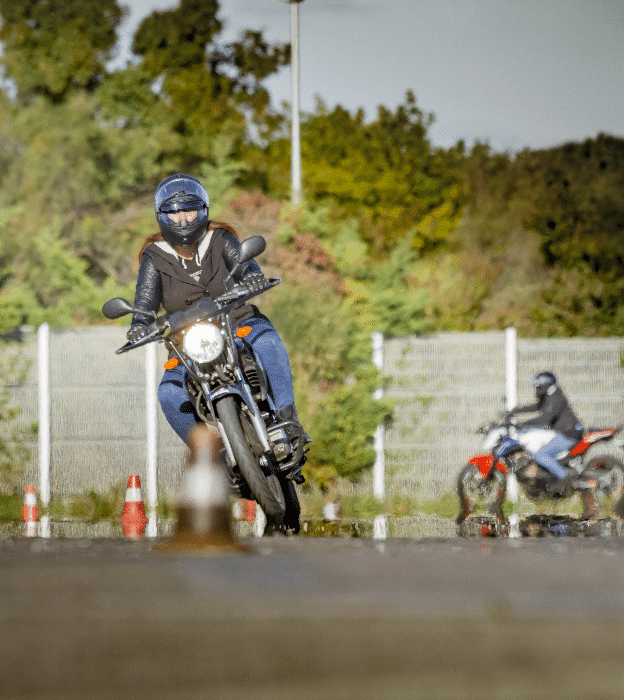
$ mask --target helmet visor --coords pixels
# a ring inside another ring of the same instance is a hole
[[[177,174],[167,178],[160,183],[155,191],[154,200],[156,213],[161,209],[172,211],[183,209],[189,210],[193,208],[198,209],[204,206],[209,207],[209,197],[207,192],[199,180],[191,176],[182,174]],[[169,208],[163,205],[175,195],[185,195],[182,197],[179,196],[174,199],[179,200]],[[187,206],[180,206],[180,199],[185,199]],[[193,206],[188,206],[191,202]],[[202,203],[198,206],[198,202]]]
[[[181,221],[186,221],[187,223],[191,223],[197,219],[198,214],[198,210],[193,210],[191,211],[181,211],[174,213],[168,213],[167,216],[169,220],[178,225]]]

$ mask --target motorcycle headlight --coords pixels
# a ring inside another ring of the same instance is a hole
[[[224,343],[223,337],[218,327],[210,323],[198,323],[190,328],[185,334],[183,342],[183,348],[186,354],[194,361],[200,363],[207,363],[212,361],[217,358],[222,351]]]

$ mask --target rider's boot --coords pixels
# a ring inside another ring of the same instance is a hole
[[[276,414],[278,421],[293,421],[296,425],[292,423],[288,424],[284,428],[288,438],[291,442],[295,451],[300,447],[303,452],[303,447],[311,442],[311,438],[300,423],[295,405],[293,404],[278,410]],[[301,485],[305,482],[305,478],[301,472],[306,459],[303,453],[300,461],[292,470],[288,478],[292,479],[294,483]],[[298,444],[303,438],[303,445]]]
[[[298,417],[296,408],[294,404],[292,404],[276,411],[276,416],[279,421],[288,421],[290,420],[296,422],[300,426],[303,436],[304,445],[309,444],[312,440],[309,434],[303,428]],[[290,440],[299,439],[300,433],[297,427],[293,425],[287,425],[285,428],[287,435]]]
[[[556,479],[547,485],[547,491],[550,496],[561,497],[566,495],[569,490],[571,479],[572,481],[572,473],[568,473],[562,478]]]

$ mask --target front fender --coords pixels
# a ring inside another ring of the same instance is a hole
[[[224,396],[231,394],[236,395],[243,399],[245,398],[241,390],[235,385],[226,385],[222,386],[215,390],[211,391],[207,385],[203,385],[204,392],[206,393],[210,400],[210,402],[214,404],[215,401]]]
[[[269,441],[265,425],[259,413],[258,408],[253,398],[244,383],[241,382],[233,384],[223,385],[216,389],[211,391],[207,384],[201,385],[208,396],[213,407],[218,400],[227,395],[236,395],[247,407],[256,431],[257,436],[264,452],[268,453],[272,451]]]
[[[487,477],[494,466],[494,459],[493,454],[485,453],[475,455],[468,460],[468,463],[472,464],[478,467],[483,477]],[[504,463],[499,460],[496,463],[496,468],[503,473],[507,474],[508,470]]]

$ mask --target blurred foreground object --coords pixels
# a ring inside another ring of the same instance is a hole
[[[177,521],[172,538],[154,547],[155,552],[169,554],[195,554],[214,555],[245,552],[249,549],[237,542],[233,536],[229,498],[229,492],[222,455],[222,444],[217,432],[211,431],[204,425],[198,425],[192,430],[189,440],[191,459],[183,475],[177,510]]]

